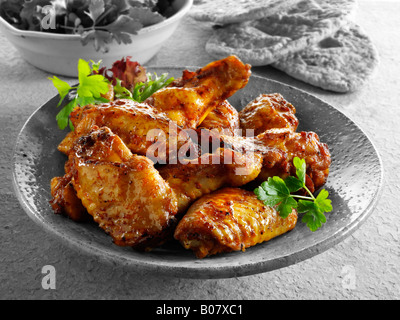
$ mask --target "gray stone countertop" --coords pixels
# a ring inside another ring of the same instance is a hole
[[[0,35],[0,195],[1,202],[0,227],[0,299],[230,299],[400,299],[400,212],[399,208],[400,192],[400,139],[400,54],[400,3],[395,1],[360,1],[356,21],[368,32],[378,49],[381,61],[377,74],[360,91],[349,94],[337,94],[321,90],[293,79],[269,67],[253,68],[253,72],[300,88],[325,100],[350,117],[366,132],[376,146],[383,160],[384,172],[384,189],[375,210],[364,224],[350,236],[332,248],[312,258],[291,266],[266,273],[237,278],[210,280],[185,279],[159,276],[155,274],[137,275],[134,271],[103,264],[94,257],[81,254],[48,234],[26,215],[13,192],[11,164],[16,137],[29,116],[56,93],[47,77],[50,75],[35,68],[25,62],[4,36]],[[171,39],[146,66],[203,65],[213,60],[203,49],[210,32],[209,25],[196,23],[187,17]],[[47,265],[55,266],[56,274],[56,290],[45,290],[42,286],[42,268]],[[62,78],[73,83],[75,79]]]

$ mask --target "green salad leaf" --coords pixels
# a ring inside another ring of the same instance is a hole
[[[9,23],[18,29],[44,32],[81,35],[81,41],[84,46],[91,42],[97,51],[107,52],[112,42],[128,44],[132,42],[131,37],[144,27],[158,23],[169,17],[174,10],[170,0],[160,1],[148,0],[45,0],[0,0],[0,15]]]
[[[139,83],[134,86],[133,92],[132,99],[138,102],[144,102],[148,98],[154,93],[163,88],[167,86],[174,81],[174,78],[168,78],[168,74],[166,72],[159,77],[158,78],[157,74],[151,75],[149,72],[147,75],[148,81],[144,83]]]
[[[78,65],[78,72],[79,84],[73,88],[69,84],[54,76],[50,79],[59,92],[60,100],[57,106],[58,108],[69,94],[72,98],[71,101],[65,106],[61,110],[56,117],[59,128],[63,130],[69,125],[72,130],[73,128],[69,115],[76,106],[84,106],[89,104],[93,104],[106,102],[110,101],[100,96],[107,93],[109,89],[108,80],[100,75],[93,75],[92,73],[93,69],[86,60],[80,59]]]
[[[59,94],[60,99],[57,107],[58,109],[68,97],[68,102],[57,115],[56,118],[59,128],[63,130],[68,126],[74,131],[73,125],[69,116],[76,106],[85,106],[91,104],[98,104],[110,102],[104,96],[112,87],[114,91],[114,95],[115,99],[129,99],[141,103],[151,96],[152,94],[170,84],[175,78],[168,78],[167,73],[160,76],[148,74],[144,79],[143,68],[137,62],[133,62],[126,58],[115,62],[112,69],[100,69],[101,62],[87,61],[80,59],[78,63],[78,74],[79,84],[72,87],[66,82],[55,76],[49,78],[53,83]],[[107,71],[110,71],[115,75],[106,77]],[[120,79],[116,76],[119,76],[125,80]],[[128,77],[130,81],[127,81]]]

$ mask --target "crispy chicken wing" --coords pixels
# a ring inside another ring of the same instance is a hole
[[[229,149],[218,148],[214,153],[201,154],[200,158],[173,165],[167,165],[159,169],[160,174],[168,183],[174,191],[178,198],[178,211],[181,213],[185,211],[192,202],[204,195],[226,186],[237,187],[242,186],[253,180],[259,175],[262,164],[262,159],[258,154],[246,155],[246,156]]]
[[[72,173],[72,183],[79,199],[87,210],[89,214],[93,216],[95,222],[111,236],[116,244],[120,246],[130,246],[142,249],[150,248],[163,242],[176,221],[175,216],[177,212],[177,199],[169,185],[163,179],[155,168],[152,161],[145,157],[132,154],[119,137],[111,132],[108,128],[95,128],[88,135],[80,137],[75,143],[74,148],[69,157],[71,163],[69,167]]]
[[[266,181],[269,177],[278,176],[282,178],[286,178],[290,175],[295,175],[296,173],[293,163],[293,158],[298,157],[306,160],[306,171],[307,175],[306,179],[307,187],[313,192],[323,185],[327,179],[331,162],[331,158],[329,150],[326,144],[320,142],[318,135],[313,132],[293,132],[291,128],[282,128],[278,129],[271,129],[253,137],[230,136],[221,134],[219,135],[213,132],[210,136],[215,141],[212,143],[216,144],[215,140],[219,140],[221,147],[232,149],[243,154],[251,155],[253,153],[260,155],[263,160],[262,168],[260,174],[257,178],[258,182]]]
[[[239,118],[239,112],[226,100],[225,100],[209,113],[199,127],[201,129],[216,130],[224,134],[233,136],[237,134],[240,129]]]
[[[247,85],[250,75],[250,65],[245,65],[235,56],[231,56],[224,59],[212,62],[204,67],[194,72],[185,70],[182,77],[173,82],[169,86],[158,91],[145,101],[159,110],[165,112],[169,118],[173,120],[182,127],[196,129],[211,111],[218,105],[231,96],[237,91]]]
[[[93,125],[101,127],[105,126],[111,129],[113,133],[117,134],[131,151],[133,153],[141,155],[152,155],[160,161],[165,161],[170,157],[170,151],[178,150],[188,143],[192,148],[196,149],[196,145],[192,143],[189,135],[172,121],[164,114],[156,111],[151,105],[137,103],[131,100],[117,100],[112,102],[95,106],[91,105],[81,108],[76,108],[71,115],[71,120],[76,130],[69,133],[61,143],[58,148],[63,153],[68,154],[77,138],[90,132]],[[171,156],[175,156],[174,152]]]
[[[271,166],[268,161],[270,157],[265,153],[263,168],[257,180],[265,181],[269,177],[276,175],[285,178],[290,175],[295,175],[295,168],[293,164],[293,158],[298,157],[306,160],[306,183],[311,192],[313,192],[325,184],[329,174],[329,170],[331,163],[331,156],[328,147],[325,143],[321,143],[318,135],[313,132],[293,132],[289,129],[287,133],[282,130],[279,134],[276,130],[268,130],[254,138],[257,144],[277,149],[283,152],[285,156],[280,162],[276,162]]]
[[[239,114],[240,120],[240,125],[242,129],[253,129],[255,136],[262,133],[267,130],[278,128],[288,128],[296,132],[299,122],[295,115],[296,111],[294,106],[285,100],[281,94],[262,94],[242,109]]]
[[[225,188],[203,197],[194,203],[189,209],[187,213],[181,220],[175,230],[174,237],[187,249],[193,250],[197,257],[201,258],[223,252],[239,251],[269,240],[287,232],[295,227],[297,220],[297,213],[295,209],[287,218],[281,218],[275,209],[266,206],[258,199],[254,193],[237,188]]]
[[[295,115],[296,111],[295,107],[287,101],[279,94],[262,94],[247,105],[244,109],[239,112],[240,124],[244,137],[232,137],[222,134],[219,138],[214,134],[213,139],[219,139],[232,148],[236,150],[247,150],[247,152],[255,152],[263,156],[263,167],[257,181],[264,181],[273,176],[278,176],[285,178],[291,175],[295,175],[295,169],[293,163],[294,157],[302,158],[306,160],[307,168],[307,175],[306,180],[307,186],[311,191],[315,191],[325,183],[327,179],[331,162],[331,157],[327,145],[320,142],[318,135],[313,132],[296,132],[299,122]],[[246,129],[255,130],[252,132],[245,132]]]
[[[81,201],[77,196],[76,192],[71,181],[72,177],[71,172],[62,177],[56,177],[51,180],[51,192],[52,198],[50,204],[55,213],[64,215],[77,222],[89,221],[91,217],[87,212]]]
[[[154,156],[158,161],[168,159],[170,150],[178,150],[190,142],[190,137],[183,129],[191,128],[195,129],[213,109],[237,91],[246,85],[251,74],[249,65],[244,65],[237,57],[232,56],[222,60],[213,62],[195,72],[184,71],[183,77],[172,83],[169,87],[159,90],[143,103],[137,103],[133,101],[121,99],[100,105],[89,105],[82,108],[76,108],[72,113],[70,118],[75,130],[67,135],[57,149],[66,154],[71,150],[74,141],[81,136],[87,134],[93,125],[101,127],[106,126],[119,136],[134,154],[146,155],[150,145],[155,149]],[[156,142],[160,142],[158,146],[153,146]],[[189,148],[195,148],[193,143]]]

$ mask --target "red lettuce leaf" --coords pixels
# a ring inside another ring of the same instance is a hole
[[[126,88],[131,91],[135,86],[136,84],[141,82],[143,83],[147,81],[146,69],[137,62],[129,60],[133,57],[129,57],[123,58],[113,63],[112,68],[108,69],[104,67],[98,70],[96,73],[101,74],[105,77],[115,86],[117,83],[117,79],[121,80],[121,86]]]

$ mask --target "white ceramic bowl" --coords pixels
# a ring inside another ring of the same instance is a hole
[[[110,67],[114,61],[119,60],[123,57],[132,56],[132,60],[144,64],[148,61],[159,51],[161,47],[173,34],[182,19],[190,9],[193,4],[193,0],[175,0],[173,4],[176,11],[174,15],[158,24],[146,27],[140,30],[137,35],[132,35],[132,43],[127,45],[114,42],[110,45],[110,49],[107,53],[97,52],[91,42],[83,47],[79,35],[69,35],[20,30],[12,26],[0,17],[0,28],[8,40],[17,48],[24,59],[31,64],[38,68],[53,74],[68,76],[73,77],[77,77],[77,65],[80,58],[86,60],[103,61],[102,65]]]

